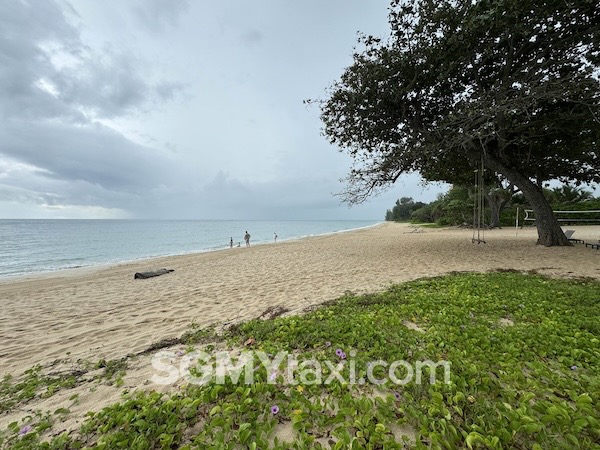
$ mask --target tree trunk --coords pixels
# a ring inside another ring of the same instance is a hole
[[[486,195],[490,209],[492,213],[492,217],[490,219],[490,227],[495,228],[500,228],[500,215],[512,197],[512,190],[508,191],[504,189],[491,188]]]
[[[550,205],[541,192],[536,187],[535,194],[531,195],[526,194],[522,187],[519,186],[530,203],[535,214],[535,222],[538,233],[538,244],[549,246],[568,246],[572,245],[566,237],[552,210]]]
[[[501,205],[497,202],[492,200],[491,197],[488,197],[489,202],[491,211],[490,223],[490,227],[495,228],[500,228],[500,211]]]
[[[502,211],[508,202],[508,200],[504,196],[494,192],[490,192],[487,196],[488,202],[490,206],[491,214],[490,223],[490,227],[496,228],[500,228],[500,216]]]
[[[553,246],[571,246],[554,214],[550,205],[544,196],[541,188],[536,185],[526,176],[517,171],[507,167],[495,158],[485,155],[484,158],[485,165],[496,172],[502,174],[512,183],[520,189],[532,208],[536,218],[535,222],[538,233],[538,239],[537,243],[548,247]]]

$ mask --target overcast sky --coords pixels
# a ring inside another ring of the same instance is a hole
[[[320,133],[319,109],[302,105],[304,99],[323,97],[325,89],[349,66],[358,31],[381,36],[388,32],[386,0],[218,0],[71,0],[0,0],[0,218],[306,219],[380,219],[401,195],[429,202],[445,189],[436,185],[424,190],[417,175],[408,176],[382,196],[350,209],[333,195],[345,186],[339,181],[349,170],[351,159],[329,144]]]

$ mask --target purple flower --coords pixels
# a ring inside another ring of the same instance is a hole
[[[577,370],[578,367],[575,365],[574,365],[569,368],[572,370]]]
[[[273,405],[270,410],[272,412],[270,413],[274,415],[278,414],[279,410],[279,407],[277,405]]]
[[[396,400],[399,400],[397,401],[401,400],[401,396],[400,393],[396,392],[394,392],[394,393]]]
[[[341,357],[343,353],[342,349],[337,348],[335,352],[338,357]]]
[[[276,379],[277,375],[277,372],[273,372],[269,377],[269,378],[271,381]]]
[[[25,425],[27,426],[22,427],[18,433],[19,436],[22,436],[26,434],[32,430],[32,427],[29,425]]]
[[[330,347],[331,346],[331,342],[329,341],[328,340],[325,344],[326,347]]]
[[[343,351],[341,355],[339,355],[340,359],[346,359],[346,353],[344,352]]]

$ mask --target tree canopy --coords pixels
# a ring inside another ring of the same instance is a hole
[[[321,116],[326,137],[351,155],[354,162],[346,181],[345,200],[350,203],[360,202],[396,181],[404,172],[417,171],[428,181],[460,182],[469,177],[482,159],[487,170],[519,188],[536,212],[539,243],[546,245],[569,245],[542,192],[543,183],[552,179],[577,183],[599,182],[600,92],[600,4],[595,0],[393,0],[389,17],[391,32],[386,40],[365,35],[362,39],[363,49],[354,53],[354,62],[330,88],[327,99],[321,101]]]
[[[411,198],[403,197],[396,201],[392,209],[386,210],[385,221],[410,221],[414,223],[435,223],[439,225],[465,226],[470,227],[474,222],[474,198],[476,193],[473,186],[452,185],[446,193],[438,195],[437,199],[429,203],[416,202]],[[600,198],[595,198],[591,192],[571,185],[564,185],[551,189],[543,188],[544,195],[554,210],[561,211],[560,220],[563,225],[572,224],[597,224],[600,219],[597,212],[600,208]],[[507,188],[491,185],[485,185],[486,205],[484,212],[484,225],[490,228],[515,226],[518,214],[520,225],[531,225],[524,222],[525,210],[532,209],[520,192],[514,192]],[[581,213],[589,210],[589,214]],[[570,215],[567,211],[574,211]]]

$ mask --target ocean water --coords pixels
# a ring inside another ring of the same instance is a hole
[[[239,242],[244,246],[244,233],[249,231],[252,245],[273,242],[275,232],[278,236],[278,242],[297,238],[341,232],[376,225],[379,221],[240,221],[148,220],[0,220],[0,278],[66,269],[131,261],[152,257],[212,251],[228,248],[230,239],[234,239],[234,247]]]

